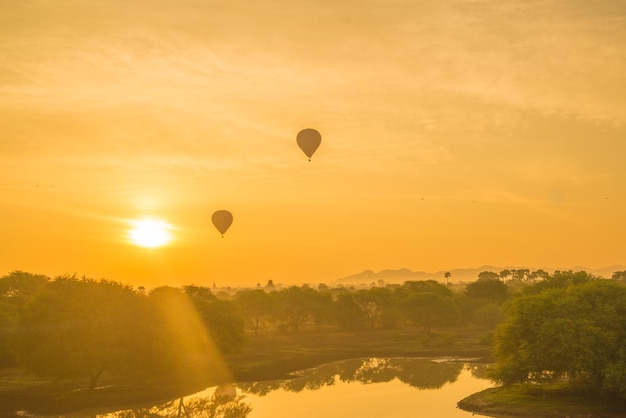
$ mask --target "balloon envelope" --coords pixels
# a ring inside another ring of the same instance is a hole
[[[321,134],[315,129],[308,128],[300,131],[297,135],[296,141],[298,145],[301,149],[310,159],[315,152],[319,146],[321,142]]]
[[[212,222],[215,227],[223,236],[228,229],[231,225],[233,221],[233,216],[229,211],[225,210],[219,210],[214,212],[212,216]]]

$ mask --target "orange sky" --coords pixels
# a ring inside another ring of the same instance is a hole
[[[16,270],[53,275],[69,273],[148,286],[164,284],[235,284],[326,282],[361,271],[403,268],[431,271],[483,265],[545,267],[626,265],[626,7],[623,1],[542,0],[501,2],[494,0],[407,1],[397,0],[294,1],[148,0],[132,1],[34,0],[9,2],[0,6],[0,275]],[[144,249],[126,240],[130,221],[147,215],[172,223],[174,239],[167,247]],[[310,163],[294,142],[298,130],[311,127],[320,130],[323,142]],[[217,209],[229,209],[236,219],[223,240],[211,225],[211,214]]]

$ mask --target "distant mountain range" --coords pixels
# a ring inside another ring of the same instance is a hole
[[[377,272],[370,270],[366,270],[360,273],[334,280],[333,284],[369,284],[382,280],[386,283],[402,283],[406,281],[427,280],[435,280],[441,282],[446,282],[445,273],[450,272],[449,282],[469,282],[474,281],[478,278],[478,274],[484,271],[490,271],[498,273],[503,270],[524,269],[528,269],[532,272],[540,268],[520,267],[500,267],[484,265],[477,268],[457,269],[433,272],[413,271],[405,268],[394,270],[384,270]],[[591,269],[580,266],[568,268],[543,268],[543,270],[552,273],[556,270],[566,271],[570,270],[577,271],[584,271],[601,277],[610,278],[614,272],[626,270],[626,266],[620,265],[614,265],[596,269]]]

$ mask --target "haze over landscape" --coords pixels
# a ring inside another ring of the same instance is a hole
[[[572,0],[498,2],[494,0],[407,1],[398,0],[261,2],[179,1],[31,0],[0,5],[0,276],[17,269],[51,276],[69,273],[148,286],[189,284],[252,285],[270,280],[284,283],[327,282],[369,269],[436,272],[487,265],[562,269],[583,266],[591,270],[625,265],[626,203],[626,2],[611,0],[596,3]],[[159,221],[165,235],[160,245],[146,246],[130,232],[145,217]],[[319,130],[323,141],[310,162],[296,144],[296,134],[305,127]],[[235,219],[223,238],[211,223],[211,214],[226,208]]]

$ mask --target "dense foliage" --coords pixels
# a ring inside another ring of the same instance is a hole
[[[64,276],[53,279],[21,272],[15,272],[0,278],[0,332],[2,336],[0,351],[5,366],[18,365],[37,375],[57,378],[89,377],[89,387],[93,389],[103,372],[121,376],[135,376],[184,368],[190,369],[202,364],[211,351],[216,359],[219,352],[235,351],[242,346],[244,321],[232,303],[217,299],[208,289],[191,286],[181,289],[163,287],[155,289],[148,294],[117,282]]]
[[[196,286],[184,286],[184,293],[191,299],[192,303],[216,346],[223,352],[231,352],[236,351],[241,348],[245,341],[244,334],[244,318],[238,313],[235,305],[228,301],[218,299],[208,288]]]
[[[25,307],[35,293],[44,285],[49,281],[48,277],[29,273],[21,271],[14,271],[0,278],[0,367],[11,366],[17,362],[15,351],[12,346],[13,338],[15,334],[19,319],[22,315]]]
[[[18,359],[27,369],[41,375],[62,378],[89,374],[91,389],[105,369],[117,372],[133,371],[142,368],[144,361],[151,357],[145,354],[152,336],[148,332],[150,321],[148,307],[131,288],[114,282],[83,279],[79,280],[72,277],[60,277],[45,284],[26,307],[20,318],[16,340]]]
[[[499,326],[495,338],[495,355],[497,363],[492,375],[497,380],[507,385],[522,382],[540,382],[560,380],[579,388],[608,392],[626,398],[626,287],[617,282],[601,279],[580,272],[576,273],[558,273],[527,289],[510,303],[505,321]]]

